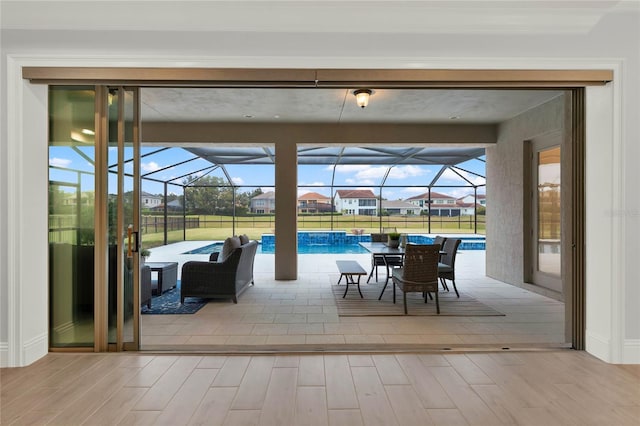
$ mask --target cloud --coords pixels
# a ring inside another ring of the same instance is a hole
[[[72,162],[72,160],[63,158],[58,158],[54,157],[49,159],[49,164],[50,166],[61,167],[68,167]]]
[[[302,182],[297,185],[299,186],[307,186],[305,187],[312,186],[325,186],[325,183],[323,182],[318,182],[306,183]]]
[[[234,184],[238,185],[242,185],[244,184],[244,180],[240,177],[232,177],[231,179]]]
[[[409,195],[415,195],[424,193],[428,192],[428,188],[426,187],[409,187],[401,190],[401,192],[405,193]]]
[[[143,173],[146,173],[153,172],[160,169],[160,167],[157,163],[152,161],[153,162],[145,163],[141,163],[141,169]]]
[[[336,166],[336,172],[341,173],[349,173],[364,170],[371,167],[372,166],[366,165],[361,165],[349,164],[347,165],[340,165]],[[333,171],[333,166],[331,165],[327,166],[325,170],[329,171]]]
[[[410,177],[414,177],[421,176],[425,174],[425,170],[417,166],[410,165],[401,166],[392,168],[389,174],[389,179],[405,179]]]
[[[380,166],[360,165],[339,165],[335,170],[340,173],[353,173],[355,177],[345,179],[345,182],[349,184],[374,185],[379,184],[389,169],[389,166],[384,165]],[[421,167],[410,165],[392,167],[389,172],[388,179],[393,179],[400,180],[424,175],[429,172]]]

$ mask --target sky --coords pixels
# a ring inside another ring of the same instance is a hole
[[[213,165],[205,160],[197,158],[192,153],[176,147],[161,151],[158,147],[141,147],[141,159],[142,191],[154,194],[161,194],[164,190],[163,184],[144,179],[145,176],[163,181],[173,179],[177,182],[182,182],[184,175],[198,171],[198,176],[206,173],[210,170],[201,170]],[[382,193],[383,198],[391,200],[404,199],[427,192],[427,187],[442,166],[399,165],[391,168]],[[334,189],[371,189],[376,195],[389,166],[385,165],[341,165],[336,167]],[[274,190],[274,165],[236,165],[230,164],[225,167],[233,182],[240,187],[239,192],[251,191],[259,187],[265,192]],[[317,192],[330,197],[333,165],[298,165],[299,195],[309,192]],[[79,148],[86,158],[67,146],[50,147],[49,164],[67,169],[91,171],[94,167],[88,160],[94,157],[92,147]],[[460,188],[433,188],[432,191],[448,194],[457,198],[473,193],[473,189],[453,171],[447,169],[438,181],[438,185],[466,185]],[[478,160],[470,160],[459,165],[463,169],[485,176],[485,162]],[[51,180],[76,183],[78,174],[54,169],[51,173]],[[477,185],[485,184],[485,179],[463,171],[458,172]],[[109,164],[113,165],[117,161],[115,148],[109,148]],[[81,190],[86,191],[91,184],[89,175],[84,176]],[[180,186],[168,185],[168,193],[182,194]],[[212,170],[208,175],[226,178],[221,169]],[[115,174],[111,174],[109,182],[110,188],[115,188]],[[132,163],[128,162],[124,170],[129,173],[132,171]],[[131,158],[131,149],[125,151],[125,158]],[[480,187],[478,193],[485,193],[484,187]],[[125,185],[130,186],[131,182],[129,178]]]

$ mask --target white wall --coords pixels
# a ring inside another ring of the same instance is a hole
[[[593,292],[587,291],[588,327],[598,325],[588,337],[588,350],[609,362],[640,362],[640,272],[637,266],[637,255],[640,251],[640,199],[637,195],[637,184],[640,180],[640,149],[637,119],[640,115],[639,14],[636,7],[613,10],[596,20],[591,14],[584,21],[562,14],[566,24],[554,18],[527,32],[505,20],[503,25],[459,27],[460,33],[438,26],[437,33],[416,18],[419,10],[386,1],[395,18],[405,13],[407,20],[387,19],[383,25],[357,25],[351,18],[351,26],[332,26],[332,18],[344,20],[344,14],[325,14],[322,27],[314,24],[314,14],[307,20],[283,20],[268,8],[247,9],[242,16],[243,29],[234,33],[224,24],[221,31],[199,25],[192,31],[177,33],[166,22],[159,32],[149,19],[139,21],[142,28],[108,30],[112,15],[96,23],[78,30],[74,23],[84,22],[72,13],[74,21],[47,19],[45,14],[21,27],[19,19],[12,19],[6,4],[19,7],[21,2],[3,2],[2,61],[0,89],[2,100],[0,159],[0,338],[1,365],[25,365],[47,350],[40,345],[47,330],[41,314],[46,312],[46,227],[46,162],[46,129],[36,124],[46,122],[45,92],[19,80],[20,65],[237,67],[430,68],[616,68],[614,84],[587,93],[587,132],[588,155],[587,200],[611,197],[610,205],[598,204],[587,216],[587,253],[590,260],[608,256],[610,274],[587,270],[587,286],[596,285],[603,299],[595,300]],[[45,6],[55,2],[43,2],[24,13],[48,13]],[[322,8],[319,2],[309,2],[311,8]],[[6,304],[16,300],[20,303],[13,308]],[[598,173],[591,174],[596,159]],[[42,166],[26,168],[33,161]],[[606,238],[595,241],[593,237],[601,234]],[[594,113],[600,106],[605,115]],[[95,2],[106,8],[109,2]],[[280,25],[267,27],[272,20]],[[24,225],[28,219],[35,227]]]

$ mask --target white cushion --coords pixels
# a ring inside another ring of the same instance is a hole
[[[232,254],[234,250],[240,247],[240,238],[236,237],[228,237],[224,242],[220,255],[218,257],[218,262],[223,262]]]

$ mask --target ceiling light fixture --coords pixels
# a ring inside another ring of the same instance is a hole
[[[357,104],[359,107],[364,108],[368,105],[369,99],[370,96],[374,93],[373,90],[369,89],[358,89],[353,92],[354,96],[355,94]]]

